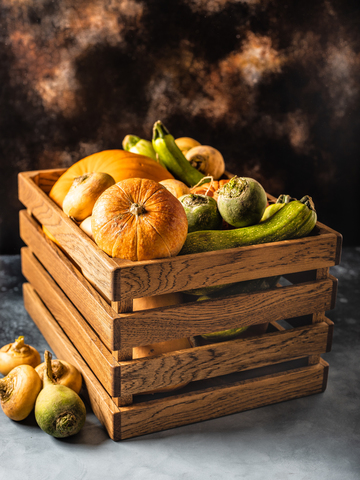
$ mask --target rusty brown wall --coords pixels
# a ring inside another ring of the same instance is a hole
[[[17,253],[21,243],[18,235],[17,214],[20,205],[17,199],[16,174],[23,170],[66,167],[88,154],[104,149],[120,147],[123,137],[130,132],[150,139],[153,122],[161,119],[174,136],[191,136],[222,151],[229,171],[256,178],[273,194],[288,193],[297,198],[309,193],[315,202],[320,220],[343,233],[345,244],[359,244],[354,227],[359,221],[358,196],[360,137],[359,97],[360,71],[359,2],[346,0],[301,1],[261,0],[149,0],[2,0],[0,6],[1,22],[0,103],[0,166],[1,170],[0,253]]]

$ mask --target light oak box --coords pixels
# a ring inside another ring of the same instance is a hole
[[[331,350],[333,324],[324,314],[335,306],[337,281],[329,272],[329,267],[340,263],[342,238],[340,234],[318,222],[311,235],[305,238],[219,251],[146,261],[134,262],[110,258],[47,196],[51,187],[64,170],[46,170],[19,173],[19,199],[27,209],[20,212],[20,235],[27,246],[22,249],[22,269],[27,281],[23,289],[25,307],[57,356],[75,365],[82,373],[93,411],[115,441],[238,412],[325,391],[329,366],[320,355]],[[277,275],[283,276],[277,287],[268,290],[196,302],[188,295],[184,303],[133,312],[133,299]],[[152,357],[132,359],[132,347],[184,337],[191,337],[193,347]],[[254,333],[258,324],[268,324],[267,331],[224,342],[200,345],[195,340],[198,335],[248,325]],[[145,392],[186,383],[186,387],[152,395]],[[46,228],[60,244],[61,248],[44,234],[42,227]]]

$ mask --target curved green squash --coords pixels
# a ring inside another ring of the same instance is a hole
[[[230,230],[218,230],[201,231],[189,233],[182,249],[178,255],[189,254],[228,249],[251,245],[287,240],[306,236],[314,229],[317,219],[317,217],[311,197],[305,196],[300,201],[294,200],[286,204],[277,212],[265,221],[256,225]]]

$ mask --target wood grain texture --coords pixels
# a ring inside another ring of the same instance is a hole
[[[42,225],[44,225],[48,230],[59,242],[63,248],[81,268],[84,276],[90,280],[93,285],[105,295],[110,298],[113,287],[112,282],[112,273],[116,265],[113,260],[109,257],[68,217],[64,213],[32,179],[35,175],[38,179],[42,174],[41,172],[21,172],[18,177],[19,199]]]
[[[129,345],[134,346],[157,342],[173,338],[189,337],[236,327],[252,325],[310,314],[314,312],[324,312],[330,310],[334,285],[332,279],[317,281],[271,289],[264,291],[199,302],[192,302],[179,305],[134,312],[130,314],[122,314],[120,321],[120,335],[122,346]]]
[[[163,387],[167,385],[206,379],[241,371],[262,367],[309,355],[319,354],[327,352],[329,347],[328,341],[329,329],[333,324],[330,320],[324,318],[324,321],[318,324],[251,337],[244,339],[240,338],[235,340],[178,351],[152,358],[134,360],[130,362],[120,362],[121,374],[121,390],[135,394]]]
[[[120,425],[120,414],[119,410],[85,362],[66,336],[51,314],[47,309],[31,285],[26,282],[23,286],[23,295],[25,308],[35,323],[41,331],[50,347],[58,358],[66,361],[72,364],[81,372],[88,394],[91,407],[94,413],[99,420],[105,427],[110,437],[114,439],[119,436],[121,430]]]
[[[322,360],[319,364],[265,376],[254,379],[237,382],[227,386],[220,386],[186,394],[175,395],[166,399],[156,400],[121,408],[122,419],[121,424],[121,438],[124,439],[175,427],[235,413],[313,394],[322,392],[326,386],[328,364]]]
[[[114,280],[115,284],[114,289],[121,292],[122,298],[145,296],[171,292],[176,290],[181,291],[205,286],[222,284],[290,273],[309,270],[331,266],[335,264],[336,247],[336,236],[332,234],[323,235],[272,243],[190,255],[178,256],[171,259],[159,259],[148,262],[138,262],[134,265],[122,267],[116,270]]]
[[[24,248],[22,252],[22,266],[24,275],[32,284],[69,338],[76,346],[104,387],[112,397],[119,397],[115,401],[118,406],[127,405],[133,401],[131,395],[186,382],[215,377],[242,370],[247,370],[258,367],[278,363],[284,360],[312,354],[325,352],[328,344],[328,324],[324,322],[318,325],[311,325],[297,329],[230,341],[209,346],[169,353],[156,357],[117,363],[104,346],[94,332],[28,249]]]
[[[85,317],[90,325],[94,328],[101,339],[109,350],[120,350],[120,346],[119,329],[115,328],[119,318],[117,314],[108,303],[84,277],[81,272],[77,269],[62,251],[45,235],[40,227],[34,219],[25,210],[21,210],[19,215],[20,235],[23,241],[26,243],[69,298]]]
[[[321,392],[326,388],[326,384],[328,364],[322,360],[318,365],[295,369],[275,374],[235,383],[231,385],[221,385],[186,394],[175,394],[169,397],[118,408],[113,402],[40,299],[31,285],[24,284],[24,302],[27,310],[57,356],[74,364],[82,373],[87,389],[92,409],[107,430],[110,437],[116,441],[230,414],[275,403]]]
[[[94,373],[111,396],[120,396],[120,372],[118,364],[100,340],[96,333],[87,323],[82,316],[30,251],[28,247],[24,247],[21,251],[22,267],[23,274],[33,287],[71,341],[75,344],[80,353]]]
[[[44,171],[26,172],[19,174],[19,199],[62,245],[66,251],[82,269],[84,275],[111,301],[122,301],[133,298],[156,295],[206,286],[303,271],[332,266],[339,260],[339,234],[325,227],[317,228],[315,234],[305,238],[212,252],[139,262],[132,262],[108,257],[50,199],[40,187],[48,189],[49,175]],[[34,177],[38,185],[33,181]]]

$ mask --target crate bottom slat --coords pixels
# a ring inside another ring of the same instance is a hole
[[[322,392],[326,389],[328,365],[322,358],[318,364],[288,370],[245,380],[220,384],[186,393],[176,392],[161,398],[137,402],[127,407],[117,407],[77,350],[65,334],[32,286],[27,282],[23,288],[25,307],[58,358],[62,358],[75,365],[82,373],[87,390],[91,406],[96,416],[105,427],[110,437],[116,441],[214,418]]]

